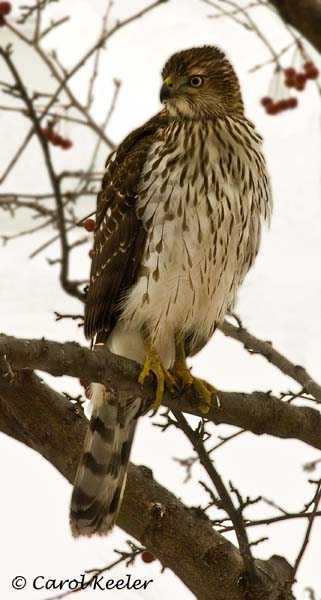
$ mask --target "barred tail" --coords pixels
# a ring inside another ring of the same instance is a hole
[[[70,519],[73,536],[85,535],[89,536],[95,533],[106,534],[115,523],[121,504],[126,481],[126,475],[136,424],[136,418],[139,413],[141,402],[140,398],[127,397],[125,400],[117,397],[112,390],[108,390],[102,384],[92,384],[92,394],[93,410],[89,426],[84,443],[80,460],[75,480],[71,503]]]

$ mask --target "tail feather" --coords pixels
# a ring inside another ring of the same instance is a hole
[[[136,397],[119,397],[111,390],[100,384],[92,384],[92,394],[93,410],[89,426],[84,443],[80,460],[75,480],[71,503],[70,519],[72,532],[75,537],[82,535],[103,534],[108,532],[115,523],[120,507],[124,491],[129,457],[135,431],[137,419],[141,406],[141,399]]]

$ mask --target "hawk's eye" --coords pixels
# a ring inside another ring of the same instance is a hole
[[[200,87],[203,83],[203,78],[200,76],[192,76],[189,81],[189,82],[192,87]]]

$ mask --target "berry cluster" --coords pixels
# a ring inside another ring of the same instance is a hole
[[[319,75],[319,71],[315,64],[311,61],[308,61],[303,64],[303,70],[298,72],[294,67],[289,67],[284,70],[285,80],[285,86],[290,88],[294,88],[299,91],[304,91],[307,80],[312,79],[310,80],[317,79]]]
[[[275,101],[270,97],[266,96],[261,99],[261,103],[265,108],[267,114],[274,115],[279,113],[285,110],[292,109],[296,108],[298,104],[298,99],[294,97],[278,100],[280,101]]]
[[[5,24],[5,19],[4,17],[10,13],[12,9],[12,6],[10,2],[0,2],[0,26],[4,26]]]
[[[275,71],[270,86],[270,91],[269,95],[261,99],[261,103],[265,109],[266,113],[270,115],[275,115],[285,110],[297,108],[298,104],[298,98],[292,96],[288,96],[287,88],[292,88],[301,93],[305,88],[308,80],[314,80],[318,78],[320,73],[318,68],[312,60],[307,60],[306,52],[304,51],[303,47],[299,46],[301,59],[299,70],[292,66],[282,69],[278,65]]]
[[[54,131],[52,127],[47,127],[43,129],[42,128],[42,133],[45,139],[51,143],[55,146],[59,146],[66,150],[72,147],[73,143],[70,139],[64,138],[61,135]]]

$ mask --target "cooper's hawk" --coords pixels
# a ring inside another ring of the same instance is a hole
[[[193,355],[205,345],[234,302],[236,293],[258,251],[262,219],[268,219],[271,205],[269,181],[261,148],[261,138],[245,116],[238,79],[229,61],[218,48],[206,46],[182,51],[172,56],[164,66],[160,97],[165,106],[163,110],[129,135],[108,159],[100,193],[98,197],[94,251],[85,315],[85,334],[99,343],[107,344],[111,351],[144,364],[139,380],[142,384],[151,371],[157,379],[155,407],[160,404],[165,383],[171,389],[175,381],[195,386],[206,413],[212,390],[206,383],[191,376],[184,357]],[[107,532],[115,522],[124,489],[126,472],[137,416],[142,412],[141,399],[133,397],[125,402],[117,401],[102,384],[93,384],[93,412],[76,478],[71,510],[71,524],[74,535]]]

